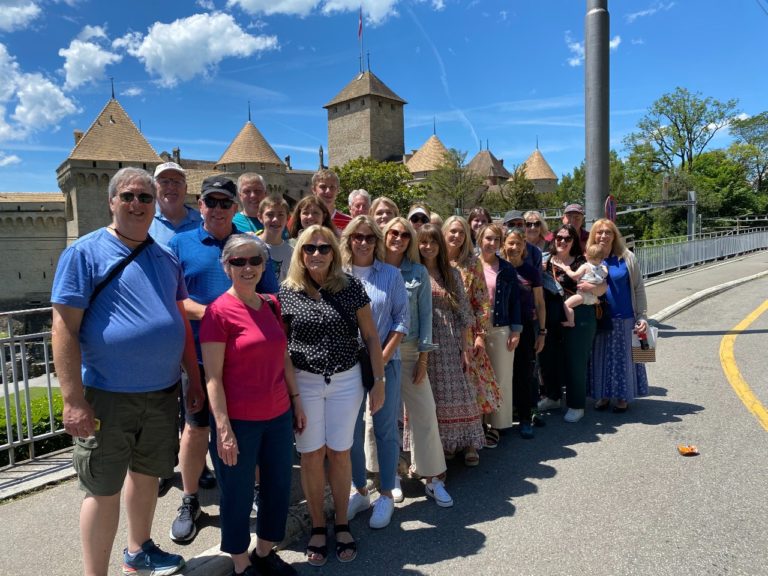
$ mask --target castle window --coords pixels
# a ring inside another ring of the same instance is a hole
[[[382,101],[380,100],[379,99],[378,104],[378,105],[380,109],[383,105]]]
[[[336,113],[338,112],[338,107],[336,106],[334,106],[333,112]]]
[[[265,165],[264,163],[260,163],[260,170],[265,170]]]
[[[92,167],[95,168],[97,167],[97,162],[95,161],[92,162]]]
[[[392,112],[393,110],[394,112],[395,108],[394,104],[390,104]]]
[[[142,164],[144,170],[147,170],[147,164],[145,163]]]
[[[365,99],[362,99],[361,102],[361,106],[365,106]]]
[[[347,106],[347,110],[350,110],[350,104],[348,101]]]
[[[122,162],[118,162],[118,168],[121,169],[122,169],[123,165]]]
[[[240,163],[240,168],[241,170],[245,170],[246,166],[245,167],[245,163]]]

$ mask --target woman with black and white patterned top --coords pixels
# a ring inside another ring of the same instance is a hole
[[[334,232],[319,225],[311,225],[299,238],[292,257],[288,275],[278,293],[288,337],[288,350],[296,371],[296,380],[307,420],[304,432],[296,437],[296,446],[301,455],[302,486],[307,500],[313,527],[307,550],[310,565],[321,566],[327,561],[326,522],[323,506],[325,482],[325,458],[329,461],[328,472],[335,510],[336,556],[340,562],[349,562],[356,557],[356,543],[349,530],[347,512],[351,474],[350,452],[356,419],[364,393],[358,361],[358,330],[369,351],[375,382],[369,396],[371,413],[376,412],[383,405],[385,382],[382,349],[367,294],[360,281],[343,272],[340,252]]]

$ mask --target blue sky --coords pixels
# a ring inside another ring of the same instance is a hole
[[[327,150],[326,112],[322,107],[354,77],[359,68],[358,22],[359,0],[0,0],[0,192],[56,192],[55,170],[73,148],[73,129],[87,129],[110,96],[110,77],[114,77],[116,96],[158,153],[179,145],[183,158],[217,160],[247,120],[249,99],[253,121],[281,157],[291,155],[293,168],[316,169],[320,144]],[[434,119],[443,144],[468,152],[468,160],[488,141],[491,151],[509,167],[522,163],[537,145],[558,175],[572,171],[584,158],[584,69],[582,57],[586,0],[363,0],[365,51],[370,53],[370,69],[409,104],[405,108],[405,150],[418,148],[432,133]],[[718,99],[738,98],[740,112],[750,115],[768,109],[765,41],[768,30],[768,0],[608,0],[611,17],[611,142],[616,149],[655,99],[679,85]],[[725,131],[711,145],[727,146],[731,138]]]

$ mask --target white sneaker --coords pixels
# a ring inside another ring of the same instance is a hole
[[[394,503],[392,499],[384,495],[382,495],[374,502],[373,509],[369,523],[370,528],[379,529],[386,527],[390,522],[394,509]]]
[[[545,411],[559,409],[561,405],[560,401],[553,400],[547,397],[546,397],[538,402],[537,406],[539,411]]]
[[[454,502],[450,495],[446,491],[443,481],[435,478],[433,481],[426,484],[425,488],[425,492],[428,497],[434,499],[436,504],[441,507],[452,507]]]
[[[569,408],[567,412],[564,417],[565,422],[573,423],[577,422],[583,417],[584,413],[584,409],[577,409]]]
[[[401,481],[400,477],[396,475],[395,480],[395,485],[392,491],[393,499],[395,503],[400,503],[404,501],[404,496],[401,487]]]
[[[370,494],[363,495],[355,490],[350,496],[348,506],[347,517],[348,515],[348,520],[352,520],[358,513],[366,511],[370,508]]]

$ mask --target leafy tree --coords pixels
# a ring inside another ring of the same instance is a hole
[[[670,172],[677,166],[686,171],[691,172],[695,160],[705,149],[715,134],[729,124],[736,112],[737,100],[733,99],[724,102],[708,97],[704,98],[699,92],[691,93],[687,89],[678,87],[673,93],[664,95],[653,103],[646,114],[638,123],[638,131],[625,137],[625,145],[630,151],[639,146],[649,145],[653,151],[652,161],[654,166]]]
[[[413,178],[405,164],[386,162],[381,162],[369,157],[365,158],[360,157],[349,161],[336,170],[340,183],[340,191],[336,201],[337,209],[347,210],[348,194],[353,190],[362,188],[368,191],[372,198],[380,196],[386,196],[392,199],[398,206],[401,212],[406,212],[412,203],[422,199],[420,190],[416,188],[410,188],[407,183]]]
[[[733,217],[757,212],[759,208],[759,203],[746,177],[744,166],[730,158],[724,150],[715,150],[701,155],[696,160],[691,178],[691,188],[697,191],[699,213],[705,218],[721,216],[725,217],[729,216]]]
[[[444,162],[434,171],[429,174],[423,183],[423,187],[426,191],[426,200],[430,207],[444,217],[451,214],[464,212],[465,208],[469,209],[478,203],[486,189],[482,178],[467,169],[465,163],[466,153],[451,148],[445,155]]]
[[[735,119],[731,121],[730,130],[732,135],[736,137],[738,141],[729,148],[729,155],[736,161],[745,167],[748,177],[752,182],[756,191],[760,193],[768,192],[768,110],[745,119]]]
[[[509,178],[502,188],[503,194],[508,200],[509,206],[515,209],[524,211],[528,209],[540,208],[540,201],[535,192],[535,186],[533,182],[527,178],[525,164],[514,166]]]

